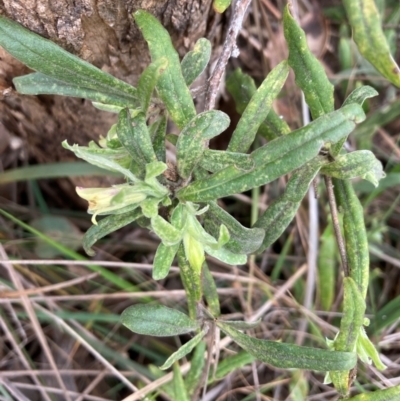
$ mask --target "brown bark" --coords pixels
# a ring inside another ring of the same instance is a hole
[[[0,13],[20,23],[29,29],[57,43],[62,47],[134,86],[140,73],[149,62],[147,46],[133,20],[132,13],[139,9],[145,9],[157,17],[169,31],[175,46],[181,56],[191,48],[196,40],[209,32],[208,25],[214,14],[211,10],[211,0],[21,0],[0,0]],[[105,135],[108,128],[115,119],[115,115],[97,110],[87,101],[56,96],[40,96],[36,97],[21,95],[12,90],[12,78],[27,73],[27,69],[0,48],[0,128],[12,135],[22,138],[26,149],[38,162],[48,162],[72,157],[59,145],[65,138],[71,143],[85,144],[91,139],[98,139],[99,135]]]

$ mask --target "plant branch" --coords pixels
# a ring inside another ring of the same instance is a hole
[[[343,269],[345,277],[349,277],[349,269],[348,265],[346,249],[345,248],[345,244],[340,228],[335,197],[333,189],[332,179],[327,176],[324,177],[327,190],[329,203],[332,216],[332,220],[335,234],[338,245],[339,251],[341,257]]]
[[[219,86],[228,61],[236,46],[236,39],[240,29],[241,29],[244,16],[249,4],[250,4],[251,0],[237,0],[234,12],[231,20],[229,29],[224,44],[222,52],[210,78],[207,85],[204,111],[208,111],[214,108]]]

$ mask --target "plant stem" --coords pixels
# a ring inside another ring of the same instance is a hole
[[[335,234],[338,245],[339,251],[341,257],[344,274],[345,278],[349,276],[349,269],[348,265],[346,249],[345,248],[345,244],[340,228],[335,197],[333,189],[332,179],[328,176],[324,176],[325,182],[327,189],[329,203],[332,216],[332,220]]]

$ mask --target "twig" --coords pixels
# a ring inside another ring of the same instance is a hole
[[[215,68],[209,80],[207,87],[204,111],[208,111],[214,108],[219,86],[228,61],[232,53],[236,46],[236,39],[240,29],[241,29],[244,16],[248,6],[252,0],[237,0],[234,12],[231,20],[229,29],[224,44],[223,49]]]
[[[348,265],[346,249],[345,248],[345,244],[340,228],[335,197],[333,189],[332,179],[327,176],[324,177],[327,190],[329,203],[332,216],[332,220],[335,234],[342,262],[343,269],[345,277],[349,277],[349,269]]]

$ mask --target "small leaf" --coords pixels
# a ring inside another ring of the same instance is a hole
[[[273,341],[263,340],[257,339],[246,335],[225,324],[217,320],[217,324],[225,334],[229,336],[241,347],[254,356],[260,361],[271,365],[275,367],[288,369],[289,368],[306,369],[319,371],[342,370],[351,370],[356,364],[357,358],[355,352],[341,352],[300,346]]]
[[[165,144],[167,124],[167,119],[165,115],[162,115],[160,119],[154,123],[153,128],[154,126],[154,130],[151,135],[153,146],[154,151],[158,160],[166,163],[166,148]]]
[[[226,86],[228,91],[234,99],[236,105],[236,109],[239,114],[243,113],[252,96],[253,96],[257,89],[253,80],[249,75],[245,74],[238,68],[229,76],[226,82]],[[271,140],[275,138],[289,133],[291,130],[285,121],[277,115],[271,107],[266,119],[262,123],[259,129],[258,134],[269,140]]]
[[[254,168],[254,161],[251,156],[247,154],[224,151],[205,149],[205,150],[200,161],[200,166],[206,170],[212,172],[216,172],[230,166],[234,166],[245,171],[249,171]]]
[[[189,87],[195,80],[205,69],[209,61],[211,54],[211,45],[210,41],[205,38],[200,38],[196,43],[192,51],[188,52],[184,57],[182,61],[181,65],[183,76],[187,86]]]
[[[221,320],[221,323],[222,321],[224,325],[227,325],[237,330],[246,330],[255,328],[259,326],[261,322],[261,319],[259,319],[253,322],[237,321],[233,321]]]
[[[241,351],[234,355],[230,355],[221,360],[218,365],[215,375],[215,380],[220,380],[226,377],[230,373],[245,366],[250,364],[257,359],[256,357],[245,351]]]
[[[88,99],[97,103],[93,104],[100,107],[104,104],[111,105],[115,105],[112,107],[126,107],[126,105],[132,102],[132,100],[124,97],[123,93],[117,94],[102,92],[100,88],[96,90],[64,82],[41,73],[34,73],[14,78],[13,82],[18,92],[23,94],[32,95],[48,94],[49,95],[57,95],[82,98]]]
[[[349,398],[348,401],[396,401],[399,399],[400,395],[400,385],[381,390],[377,390],[373,392],[360,394],[354,397]]]
[[[389,46],[381,26],[381,16],[375,4],[374,0],[360,0],[356,2],[349,0],[344,0],[343,4],[346,10],[346,13],[353,31],[353,38],[362,56],[370,62],[385,78],[398,87],[400,87],[400,69],[391,55]]]
[[[377,96],[378,96],[379,93],[373,88],[370,86],[366,85],[358,88],[357,88],[350,93],[344,102],[342,106],[343,107],[349,104],[356,103],[362,106],[364,102],[367,98],[371,98]]]
[[[159,161],[156,161],[146,164],[146,170],[145,181],[147,182],[151,180],[151,179],[159,176],[167,169],[167,165],[163,162]]]
[[[305,34],[290,13],[288,4],[284,10],[283,25],[284,23],[284,35],[288,44],[289,52],[288,62],[294,71],[296,84],[304,93],[306,101],[310,109],[313,118],[315,119],[334,110],[334,99],[333,95],[334,87],[329,81],[322,65],[311,52],[308,47]]]
[[[91,248],[98,240],[111,233],[129,224],[139,218],[142,214],[140,209],[136,209],[136,210],[121,214],[113,215],[106,217],[99,221],[97,225],[92,225],[89,229],[85,234],[83,238],[83,247],[86,253],[91,256],[95,256],[95,252]]]
[[[364,327],[360,327],[359,335],[357,341],[357,353],[362,361],[370,365],[372,361],[378,369],[383,370],[387,368],[382,362],[376,349],[374,345],[368,337],[365,331]]]
[[[120,173],[135,183],[139,179],[126,168],[122,167],[126,160],[129,160],[129,156],[125,149],[120,149],[116,150],[112,149],[104,149],[93,147],[83,147],[76,144],[70,146],[66,140],[61,143],[64,148],[74,152],[76,156],[98,167],[108,170]]]
[[[214,202],[209,202],[209,209],[206,214],[205,227],[213,236],[217,235],[219,227],[222,224],[227,227],[231,238],[225,246],[231,252],[238,254],[249,254],[255,252],[260,246],[263,240],[265,233],[263,229],[259,228],[247,228],[243,226],[234,218],[231,215],[221,208]]]
[[[158,215],[151,218],[151,226],[154,231],[160,238],[165,245],[170,246],[174,245],[178,243],[182,240],[182,233],[160,216]]]
[[[180,311],[160,305],[137,304],[129,307],[122,312],[121,318],[122,324],[135,333],[160,337],[165,337],[183,334],[195,331],[199,328],[199,323],[181,312]]]
[[[168,32],[154,16],[142,10],[138,10],[134,14],[135,21],[142,32],[145,39],[148,44],[152,60],[154,62],[161,58],[166,58],[168,61],[168,65],[158,81],[156,87],[159,95],[165,104],[168,111],[172,119],[178,127],[182,129],[196,114],[196,112],[190,92],[183,77],[180,64],[179,57],[173,46]]]
[[[140,202],[140,205],[143,215],[148,218],[152,218],[158,215],[158,208],[160,201],[160,199],[156,198],[148,198]]]
[[[255,151],[251,154],[255,162],[255,168],[248,172],[244,171],[232,166],[213,174],[209,178],[198,180],[178,191],[177,195],[180,200],[199,202],[214,200],[214,199],[246,191],[252,188],[269,183],[275,179],[296,169],[318,155],[321,149],[326,142],[334,143],[347,136],[355,128],[355,123],[363,121],[365,115],[361,107],[355,103],[339,110],[322,116],[305,127],[284,136],[277,138]]]
[[[230,265],[243,265],[247,263],[247,255],[242,255],[233,253],[224,247],[219,249],[214,249],[210,246],[204,245],[204,249],[206,253],[221,261]]]
[[[137,93],[141,106],[143,113],[146,114],[149,107],[152,94],[155,87],[161,75],[165,70],[168,65],[168,60],[165,58],[159,58],[152,63],[144,70],[139,79],[137,89]]]
[[[173,371],[174,375],[173,376],[173,384],[175,397],[174,398],[175,401],[190,401],[189,395],[187,393],[180,369],[178,364],[174,364]]]
[[[206,261],[203,266],[202,283],[203,292],[209,309],[211,313],[214,317],[218,317],[221,313],[220,308],[219,298],[215,281],[211,274]]]
[[[272,106],[272,102],[277,96],[281,90],[285,82],[289,72],[289,68],[287,62],[283,61],[274,68],[268,75],[251,99],[243,113],[234,132],[233,133],[227,150],[233,152],[239,152],[243,153],[247,152],[254,140],[261,123],[265,120]]]
[[[232,1],[233,0],[214,0],[213,4],[213,8],[215,12],[219,13],[223,13],[230,5]]]
[[[367,150],[359,150],[361,151],[356,151],[346,154],[342,154],[336,157],[334,162],[327,164],[322,168],[321,172],[329,176],[342,179],[350,179],[360,177],[371,182],[377,188],[380,179],[384,178],[385,174],[383,170],[382,163],[377,159],[373,153]]]
[[[162,243],[158,246],[153,263],[153,267],[152,278],[155,280],[160,280],[165,278],[168,274],[171,266],[180,244],[173,245],[171,246],[167,246]]]
[[[196,347],[207,333],[207,330],[203,330],[190,340],[182,346],[174,353],[170,356],[160,368],[161,370],[165,370],[169,368],[172,364],[182,358],[188,354],[192,351],[194,347]]]
[[[190,369],[188,373],[185,378],[185,385],[188,392],[190,396],[194,393],[202,376],[206,358],[205,360],[204,354],[205,354],[207,344],[203,341],[198,344],[192,356]]]
[[[136,89],[128,84],[102,71],[96,67],[67,52],[54,43],[28,30],[17,23],[0,15],[0,44],[6,51],[32,69],[42,73],[50,77],[81,88],[87,88],[127,100],[127,105],[135,106],[137,103],[137,96]]]
[[[220,111],[212,110],[197,114],[184,128],[180,134],[176,145],[177,149],[177,162],[179,175],[185,179],[189,178],[193,170],[199,162],[205,149],[206,143],[212,138],[218,135],[222,132],[229,126],[230,120],[226,114]]]

